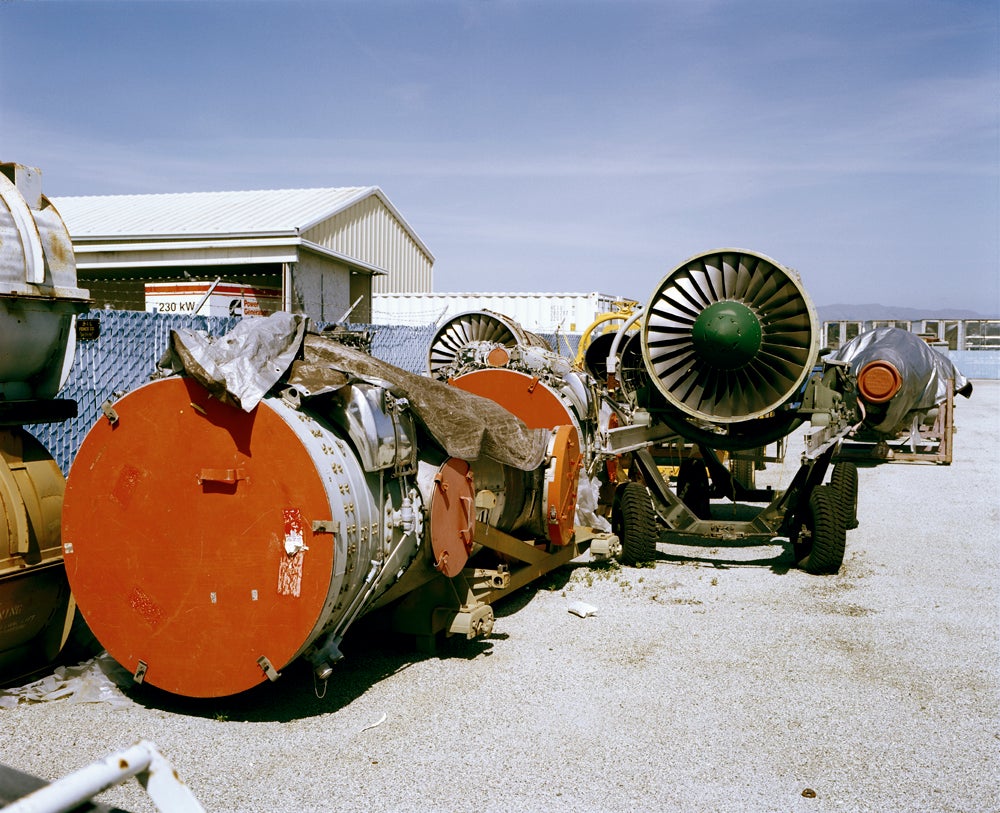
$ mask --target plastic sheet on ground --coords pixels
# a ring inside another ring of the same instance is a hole
[[[574,601],[567,608],[569,613],[576,615],[581,618],[586,618],[596,615],[598,611],[598,607],[582,601]]]
[[[123,694],[121,687],[131,685],[132,679],[126,670],[105,652],[76,666],[61,666],[56,668],[52,674],[22,686],[0,689],[0,709],[11,709],[22,703],[35,703],[61,701],[72,703],[103,703],[116,707],[131,706],[131,701]]]
[[[605,532],[610,532],[613,528],[608,520],[597,513],[599,498],[600,481],[595,477],[590,479],[581,467],[578,483],[576,511],[576,524],[596,529]]]

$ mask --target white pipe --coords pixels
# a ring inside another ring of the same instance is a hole
[[[73,809],[111,787],[122,783],[133,776],[144,786],[157,808],[164,813],[205,813],[204,809],[175,774],[171,765],[156,749],[152,743],[143,741],[131,747],[112,754],[31,793],[4,808],[5,813],[62,813]]]
[[[282,300],[283,310],[289,313],[293,313],[293,279],[290,263],[283,263],[282,268]]]
[[[607,367],[607,374],[610,376],[616,374],[618,348],[629,327],[631,327],[641,316],[643,312],[642,309],[638,309],[633,315],[629,317],[619,329],[612,343],[606,363]]]
[[[353,311],[362,300],[364,298],[361,294],[354,302],[350,307],[336,322],[336,324],[344,323]]]
[[[197,315],[199,311],[215,290],[221,281],[221,277],[217,277],[217,279],[211,284],[209,288],[200,300],[194,309],[192,315]]]

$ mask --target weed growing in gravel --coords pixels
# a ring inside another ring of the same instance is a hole
[[[591,563],[588,567],[575,570],[565,586],[564,591],[572,590],[577,585],[588,587],[593,587],[597,582],[606,581],[616,584],[624,591],[632,590],[634,586],[629,577],[629,570],[624,568],[617,560],[602,560]]]
[[[610,574],[616,572],[620,572],[622,569],[621,565],[616,559],[605,559],[594,562],[589,569],[599,573]]]

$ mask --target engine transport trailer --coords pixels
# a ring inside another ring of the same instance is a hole
[[[66,568],[73,591],[95,636],[137,681],[189,697],[226,697],[278,677],[283,668],[303,656],[321,681],[331,678],[344,633],[360,616],[385,610],[395,630],[429,640],[438,633],[487,636],[493,627],[492,602],[587,551],[606,557],[618,551],[614,535],[575,525],[575,508],[581,445],[576,426],[531,430],[495,403],[391,366],[322,333],[307,332],[305,318],[283,313],[243,321],[219,340],[194,331],[173,331],[170,370],[113,403],[85,437],[68,479],[62,523]]]
[[[590,492],[596,515],[609,517],[622,546],[622,559],[630,565],[655,558],[657,539],[683,544],[756,543],[788,538],[796,564],[812,574],[837,573],[844,559],[847,530],[857,527],[858,466],[889,462],[950,462],[953,391],[969,396],[972,387],[947,359],[909,332],[883,329],[864,336],[833,354],[821,350],[815,310],[796,274],[763,254],[741,249],[719,249],[693,256],[665,275],[645,307],[602,316],[591,328],[613,325],[588,340],[575,368],[503,314],[473,310],[445,321],[432,339],[428,354],[428,373],[459,388],[496,400],[532,427],[572,421],[585,440],[581,493]],[[755,487],[755,472],[770,462],[782,462],[789,435],[804,426],[800,467],[785,490]],[[744,520],[719,510],[718,501],[761,506]]]
[[[136,680],[185,697],[223,697],[278,678],[299,657],[309,662],[318,681],[333,679],[345,632],[361,617],[379,610],[396,630],[431,642],[438,634],[490,635],[493,602],[585,552],[635,563],[653,558],[660,533],[704,544],[706,539],[790,539],[799,566],[818,574],[838,571],[857,493],[856,469],[835,460],[843,440],[865,422],[855,375],[846,361],[820,357],[812,307],[793,274],[761,254],[725,249],[692,258],[666,277],[642,313],[642,328],[630,338],[623,325],[604,362],[607,378],[577,369],[497,314],[462,315],[443,327],[429,350],[432,378],[400,370],[288,313],[244,320],[222,338],[188,330],[172,331],[169,352],[151,382],[106,405],[78,452],[67,483],[63,511],[63,554],[74,595],[97,639]],[[758,491],[734,477],[719,458],[780,440],[807,422],[801,467],[786,491],[762,490],[765,506],[750,520],[717,519],[701,508],[720,489],[749,502]],[[676,489],[661,475],[662,455],[681,455]],[[639,352],[628,356],[618,346],[639,336]]]

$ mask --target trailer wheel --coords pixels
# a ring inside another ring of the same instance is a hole
[[[744,459],[736,459],[731,462],[731,473],[733,478],[743,486],[748,489],[755,489],[755,483],[756,461]]]
[[[656,554],[655,544],[657,532],[651,498],[644,485],[635,482],[621,484],[615,496],[615,509],[613,513],[613,527],[620,540],[622,551],[620,557],[622,563],[631,566],[653,560]]]
[[[843,515],[835,493],[830,486],[821,485],[813,489],[808,501],[805,514],[800,525],[793,533],[791,539],[796,562],[806,572],[818,575],[838,573],[845,555],[846,531]]]
[[[856,529],[859,525],[857,513],[858,491],[858,474],[857,465],[852,462],[842,462],[834,465],[831,477],[830,484],[836,496],[844,518],[846,530]]]
[[[710,498],[708,474],[706,465],[703,460],[695,458],[687,458],[681,462],[677,477],[677,495],[694,514],[701,519],[710,519]]]

